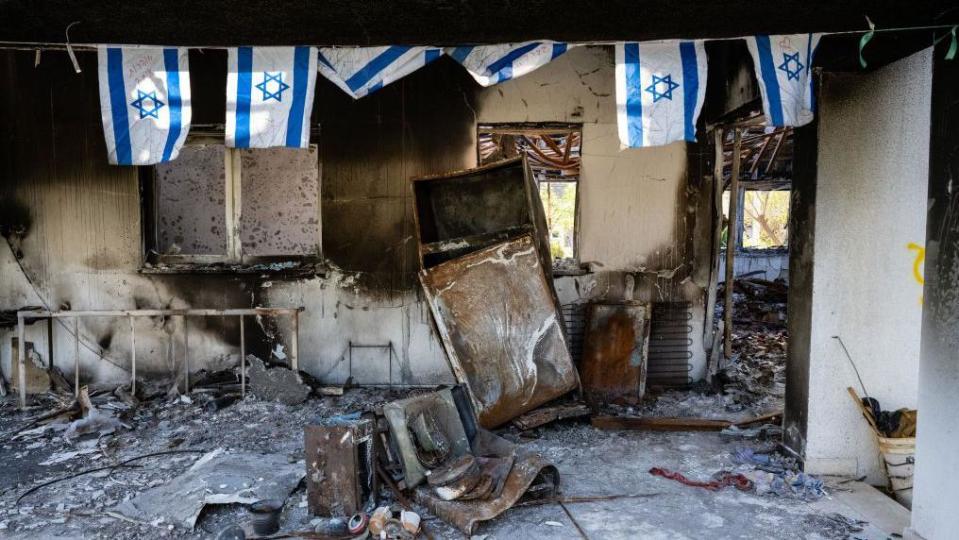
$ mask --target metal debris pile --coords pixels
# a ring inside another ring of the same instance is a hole
[[[339,523],[367,524],[368,533],[380,538],[413,539],[425,526],[414,509],[414,501],[469,536],[477,523],[494,518],[523,498],[550,496],[556,491],[559,479],[557,470],[540,455],[523,450],[512,443],[480,427],[465,390],[458,386],[387,403],[370,414],[355,414],[323,419],[306,428],[307,494],[311,512]],[[378,485],[385,485],[399,503],[399,508],[379,507]],[[323,521],[318,527],[328,530],[330,521]]]

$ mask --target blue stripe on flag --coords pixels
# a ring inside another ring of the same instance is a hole
[[[303,146],[302,136],[306,96],[309,77],[310,47],[295,47],[294,52],[293,97],[287,125],[286,146],[290,147],[299,148]]]
[[[325,65],[326,66],[330,69],[334,71],[336,71],[334,67],[329,61],[322,53],[322,52],[318,50],[317,53],[318,57],[318,61]]]
[[[540,42],[534,42],[512,50],[502,57],[494,62],[490,63],[487,67],[487,74],[494,74],[506,67],[511,67],[514,60],[515,60],[533,50],[539,46]],[[506,80],[510,77],[506,78],[500,77],[499,81]]]
[[[170,161],[172,153],[181,133],[182,113],[182,100],[180,88],[178,48],[164,48],[163,53],[165,70],[167,78],[167,96],[169,111],[169,124],[168,133],[161,161],[165,162]]]
[[[685,140],[695,143],[695,112],[698,96],[698,88],[699,84],[698,75],[697,54],[694,42],[681,42],[679,46],[682,64],[684,89],[683,87],[684,111]]]
[[[626,93],[626,109],[629,147],[643,147],[642,106],[642,92],[640,76],[640,52],[638,43],[624,43],[624,61]]]
[[[237,88],[235,120],[235,147],[240,148],[248,148],[250,143],[250,118],[252,83],[252,66],[253,60],[251,47],[238,47],[237,52]]]
[[[123,57],[121,48],[107,48],[108,80],[114,140],[117,159],[117,163],[121,165],[133,165],[128,118],[125,86],[123,76]]]
[[[756,35],[755,40],[759,57],[760,68],[770,111],[765,111],[769,116],[771,121],[774,126],[783,126],[783,113],[781,99],[780,88],[774,64],[772,58],[770,41],[768,35]]]
[[[554,43],[552,48],[552,52],[551,59],[555,59],[566,52],[568,47],[566,43]]]
[[[458,62],[462,64],[469,55],[474,49],[474,46],[462,46],[458,47],[455,47],[450,55]]]
[[[812,42],[813,36],[811,33],[807,35],[807,45],[806,66],[807,76],[809,80],[810,111],[815,112],[816,108],[815,99],[815,94],[811,70],[813,61],[814,51],[812,48]]]
[[[386,50],[366,64],[363,68],[345,81],[346,85],[354,92],[361,88],[404,54],[411,48],[407,46],[390,46]]]
[[[427,49],[424,54],[424,65],[429,63],[439,58],[441,54],[442,50],[440,49]]]

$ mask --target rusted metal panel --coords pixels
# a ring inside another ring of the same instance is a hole
[[[589,305],[587,318],[586,341],[579,368],[585,396],[593,403],[602,403],[624,398],[640,399],[643,395],[645,386],[649,332],[648,305],[638,303],[618,304],[596,304]]]
[[[446,501],[432,493],[428,487],[422,485],[413,492],[417,502],[425,506],[442,519],[454,525],[468,537],[472,534],[477,523],[492,519],[509,509],[528,491],[535,490],[539,496],[546,497],[553,495],[559,488],[559,474],[555,466],[538,454],[519,452],[507,476],[499,494],[486,500],[458,500]]]
[[[333,516],[349,516],[365,508],[375,495],[375,457],[373,453],[374,424],[372,420],[362,419],[354,421],[333,422],[329,425],[309,425],[305,427],[305,450],[307,473],[307,497],[309,512],[314,515]]]
[[[468,387],[481,426],[490,428],[498,426],[577,387],[578,377],[568,352],[561,326],[561,318],[531,235],[526,235],[517,239],[492,246],[422,271],[420,277],[456,378]]]

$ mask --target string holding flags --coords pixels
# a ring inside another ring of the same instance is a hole
[[[759,83],[767,125],[780,127],[787,126],[799,127],[813,121],[815,108],[812,71],[812,63],[822,34],[798,34],[796,35],[759,35],[748,38],[747,43],[753,61],[756,78]]]
[[[452,47],[446,49],[446,53],[462,65],[479,84],[485,87],[512,79],[527,74],[561,56],[572,46],[566,43],[549,41],[536,41],[530,42],[493,45]]]
[[[344,48],[320,48],[319,53],[319,62],[318,67],[321,74],[355,99],[365,96],[415,71],[443,55],[443,49],[434,47],[382,46],[378,47]]]
[[[622,145],[630,147],[642,147],[663,145],[682,140],[695,141],[695,126],[704,101],[707,71],[706,58],[703,41],[679,41],[681,42],[647,43],[625,42],[616,45],[616,100],[619,135]]]
[[[99,89],[102,120],[109,162],[115,165],[148,165],[170,161],[176,158],[189,130],[191,119],[190,85],[187,48],[160,48],[99,46],[97,50]]]
[[[229,49],[228,58],[226,133],[226,146],[240,148],[257,148],[280,147],[305,148],[309,145],[310,124],[317,68],[317,49],[312,47],[241,47]]]

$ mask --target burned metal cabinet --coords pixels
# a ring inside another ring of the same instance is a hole
[[[515,158],[464,171],[413,179],[412,184],[421,268],[420,278],[455,376],[467,387],[481,426],[490,429],[578,387],[578,377],[566,346],[560,309],[550,274],[552,264],[546,221],[536,184],[525,158]]]
[[[528,234],[533,237],[543,269],[550,270],[552,261],[549,249],[548,228],[538,189],[526,159],[521,157],[494,163],[472,169],[411,179],[421,268],[425,269],[488,246]]]
[[[593,404],[606,403],[622,399],[639,401],[644,394],[647,369],[648,346],[650,329],[649,305],[638,303],[597,303],[588,305],[585,344],[579,367],[585,398]]]
[[[340,418],[327,419],[323,425],[309,425],[305,427],[305,442],[307,497],[309,512],[314,515],[329,516],[350,516],[357,512],[367,510],[372,506],[377,489],[375,469],[374,442],[375,422],[371,419]]]

